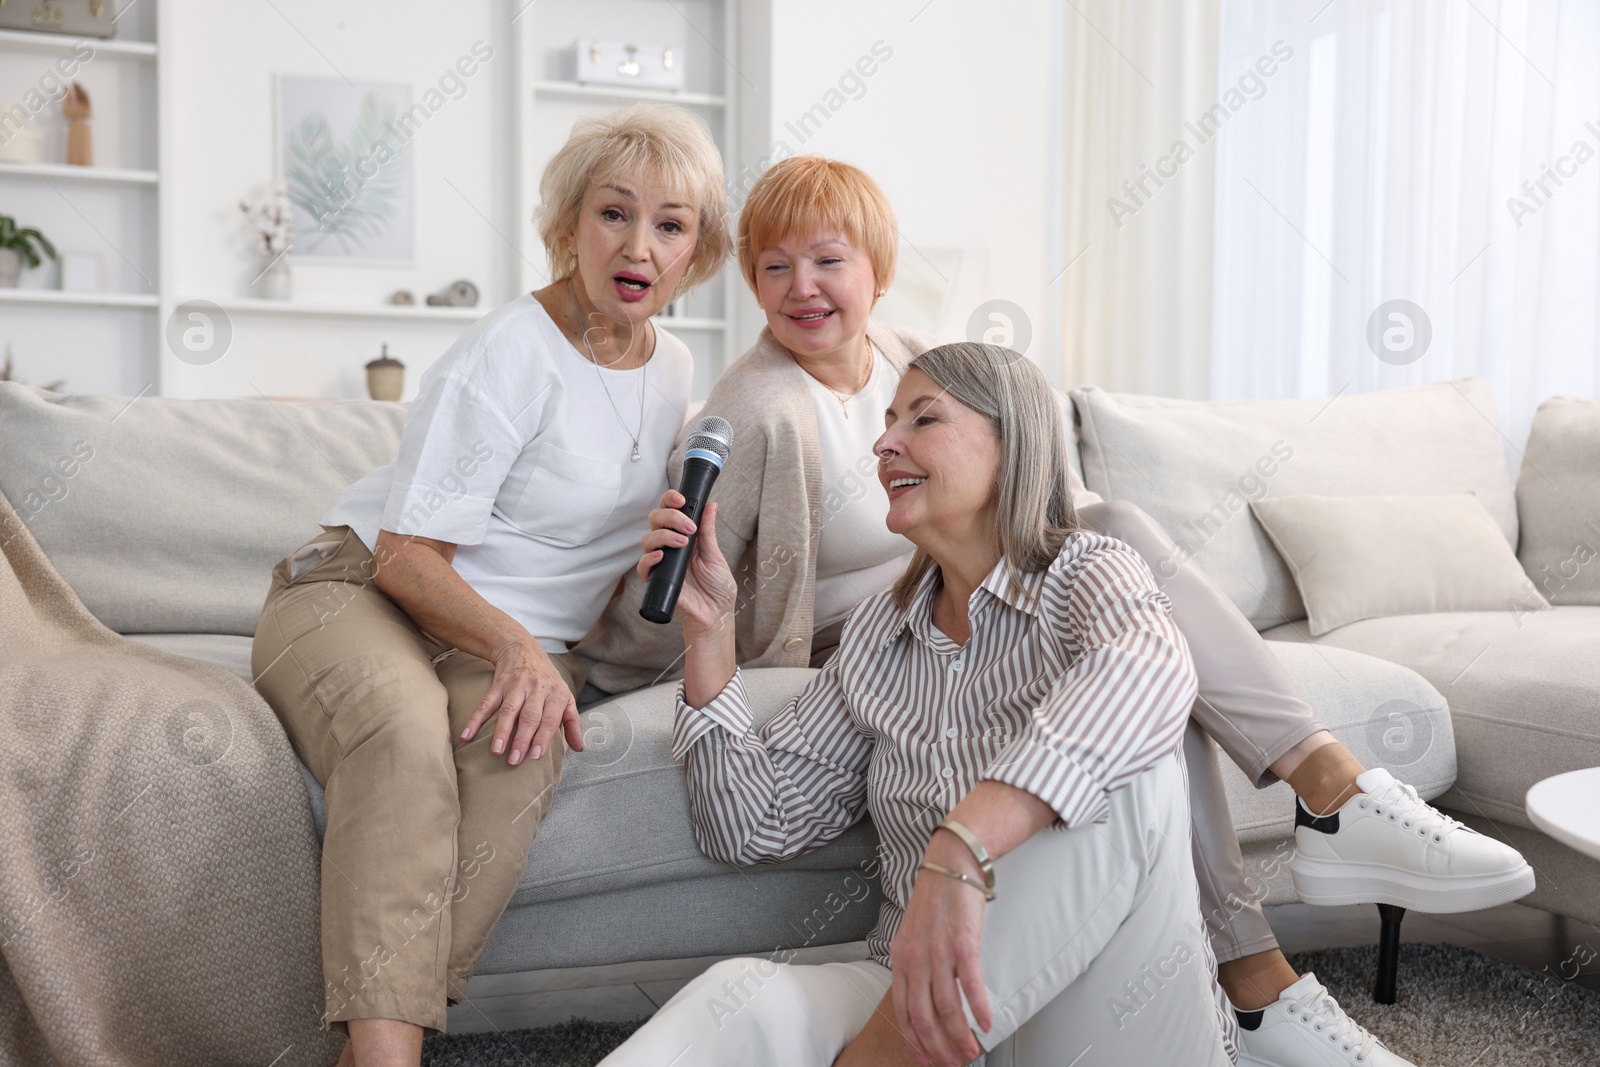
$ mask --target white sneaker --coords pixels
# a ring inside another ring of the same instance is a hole
[[[1344,1067],[1359,1064],[1368,1067],[1415,1067],[1411,1062],[1392,1053],[1370,1033],[1350,1019],[1314,975],[1309,972],[1280,994],[1278,1000],[1264,1009],[1251,1012],[1236,1011],[1240,1026],[1241,1049],[1238,1067]]]
[[[1315,816],[1296,798],[1296,854],[1289,867],[1299,898],[1316,906],[1380,902],[1431,913],[1456,913],[1483,909],[1518,899],[1535,889],[1535,872],[1514,848],[1478,833],[1421,800],[1413,787],[1397,781],[1386,769],[1373,768],[1355,780],[1361,791],[1328,816]]]

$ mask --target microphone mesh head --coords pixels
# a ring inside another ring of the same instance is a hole
[[[732,435],[731,425],[724,419],[716,416],[708,416],[698,421],[686,443],[686,449],[699,449],[709,451],[715,454],[725,463],[731,451]]]

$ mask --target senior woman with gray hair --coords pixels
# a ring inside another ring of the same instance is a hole
[[[720,156],[703,124],[686,112],[662,105],[640,105],[578,123],[541,178],[541,230],[555,281],[484,316],[425,374],[405,422],[398,457],[351,486],[323,519],[322,530],[276,566],[253,647],[255,683],[282,720],[294,748],[326,789],[322,932],[326,1026],[350,1034],[341,1065],[418,1065],[424,1032],[442,1030],[514,889],[560,776],[565,747],[583,748],[575,701],[585,669],[567,649],[592,625],[636,554],[650,508],[666,487],[666,461],[690,400],[692,362],[686,347],[650,320],[674,296],[715,275],[730,249]]]
[[[888,588],[905,566],[912,546],[883,525],[888,500],[870,487],[873,441],[903,368],[932,342],[912,331],[872,320],[872,310],[895,276],[898,229],[888,198],[868,175],[848,164],[813,155],[781,160],[756,183],[744,205],[739,224],[739,265],[769,324],[756,344],[718,380],[702,411],[730,421],[736,445],[716,489],[722,520],[718,541],[739,582],[740,608],[735,625],[738,662],[745,667],[822,665],[853,605]],[[1295,792],[1298,854],[1291,867],[1302,898],[1331,903],[1371,900],[1439,911],[1466,911],[1511,899],[1532,890],[1534,873],[1514,850],[1444,817],[1382,768],[1367,770],[1326,728],[1248,621],[1194,565],[1178,563],[1171,538],[1136,506],[1090,494],[1062,460],[1082,524],[1130,546],[1152,564],[1191,650],[1200,691],[1191,713],[1202,729],[1187,734],[1196,871],[1221,983],[1246,1022],[1242,1040],[1250,1063],[1274,1067],[1323,1065],[1331,1049],[1346,1062],[1406,1067],[1351,1020],[1313,975],[1298,975],[1283,956],[1246,873],[1211,741],[1217,742],[1254,783],[1286,779]],[[678,629],[643,623],[637,609],[645,583],[634,575],[577,651],[591,662],[595,687],[614,692],[676,675],[685,649]],[[671,493],[657,516],[684,537],[694,530]]]
[[[1123,542],[1078,527],[1070,498],[1064,436],[1051,388],[1035,366],[1008,349],[962,342],[919,355],[900,380],[875,447],[890,529],[917,546],[912,562],[890,591],[866,599],[848,617],[837,649],[805,690],[762,727],[754,728],[734,655],[736,583],[716,540],[717,504],[709,505],[677,609],[688,647],[672,742],[687,769],[696,840],[714,859],[741,864],[788,859],[823,845],[869,812],[881,838],[883,905],[863,962],[798,965],[770,958],[720,962],[682,990],[604,1064],[814,1065],[966,1064],[988,1050],[991,1065],[1062,1065],[1092,1047],[1094,1063],[1158,1063],[1180,1049],[1188,1067],[1216,1067],[1232,1060],[1232,1030],[1202,927],[1188,841],[1187,790],[1179,751],[1197,684],[1187,647],[1144,560]],[[638,571],[645,574],[678,535],[666,527],[647,535]],[[1149,998],[1129,995],[1154,970]],[[895,1019],[873,1008],[891,991]]]

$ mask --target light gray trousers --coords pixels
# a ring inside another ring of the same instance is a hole
[[[1259,900],[1247,884],[1247,873],[1230,813],[1212,740],[1261,788],[1277,781],[1268,767],[1304,739],[1326,728],[1248,620],[1195,566],[1177,562],[1178,552],[1164,530],[1138,507],[1122,501],[1106,501],[1077,509],[1083,525],[1128,543],[1143,556],[1172,605],[1174,619],[1188,644],[1198,677],[1199,694],[1191,714],[1206,736],[1189,731],[1183,744],[1189,779],[1194,870],[1199,884],[1201,909],[1217,961],[1222,962],[1278,947]]]
[[[997,899],[985,910],[980,963],[994,1023],[988,1033],[975,1030],[990,1067],[1101,1067],[1168,1063],[1194,1067],[1228,1067],[1236,1029],[1222,1011],[1199,921],[1190,850],[1183,764],[1174,753],[1111,795],[1108,820],[1064,831],[1040,830],[995,863]],[[623,1045],[602,1061],[602,1067],[827,1067],[864,1026],[891,986],[891,970],[876,961],[798,965],[773,957],[744,957],[718,962],[679,991]]]

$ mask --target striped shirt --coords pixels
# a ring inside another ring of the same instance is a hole
[[[931,833],[980,780],[1002,781],[1039,797],[1055,811],[1057,832],[1107,819],[1109,794],[1178,750],[1198,685],[1187,647],[1143,558],[1120,540],[1082,531],[1072,534],[1048,570],[1020,575],[1017,589],[1003,559],[968,599],[970,639],[961,646],[932,624],[938,572],[929,572],[904,611],[885,592],[863,602],[848,618],[838,650],[800,695],[757,730],[739,672],[704,709],[689,708],[680,685],[672,753],[686,765],[696,839],[707,856],[743,865],[788,859],[821,846],[870,813],[881,839],[884,903],[867,943],[871,958],[885,966]]]

